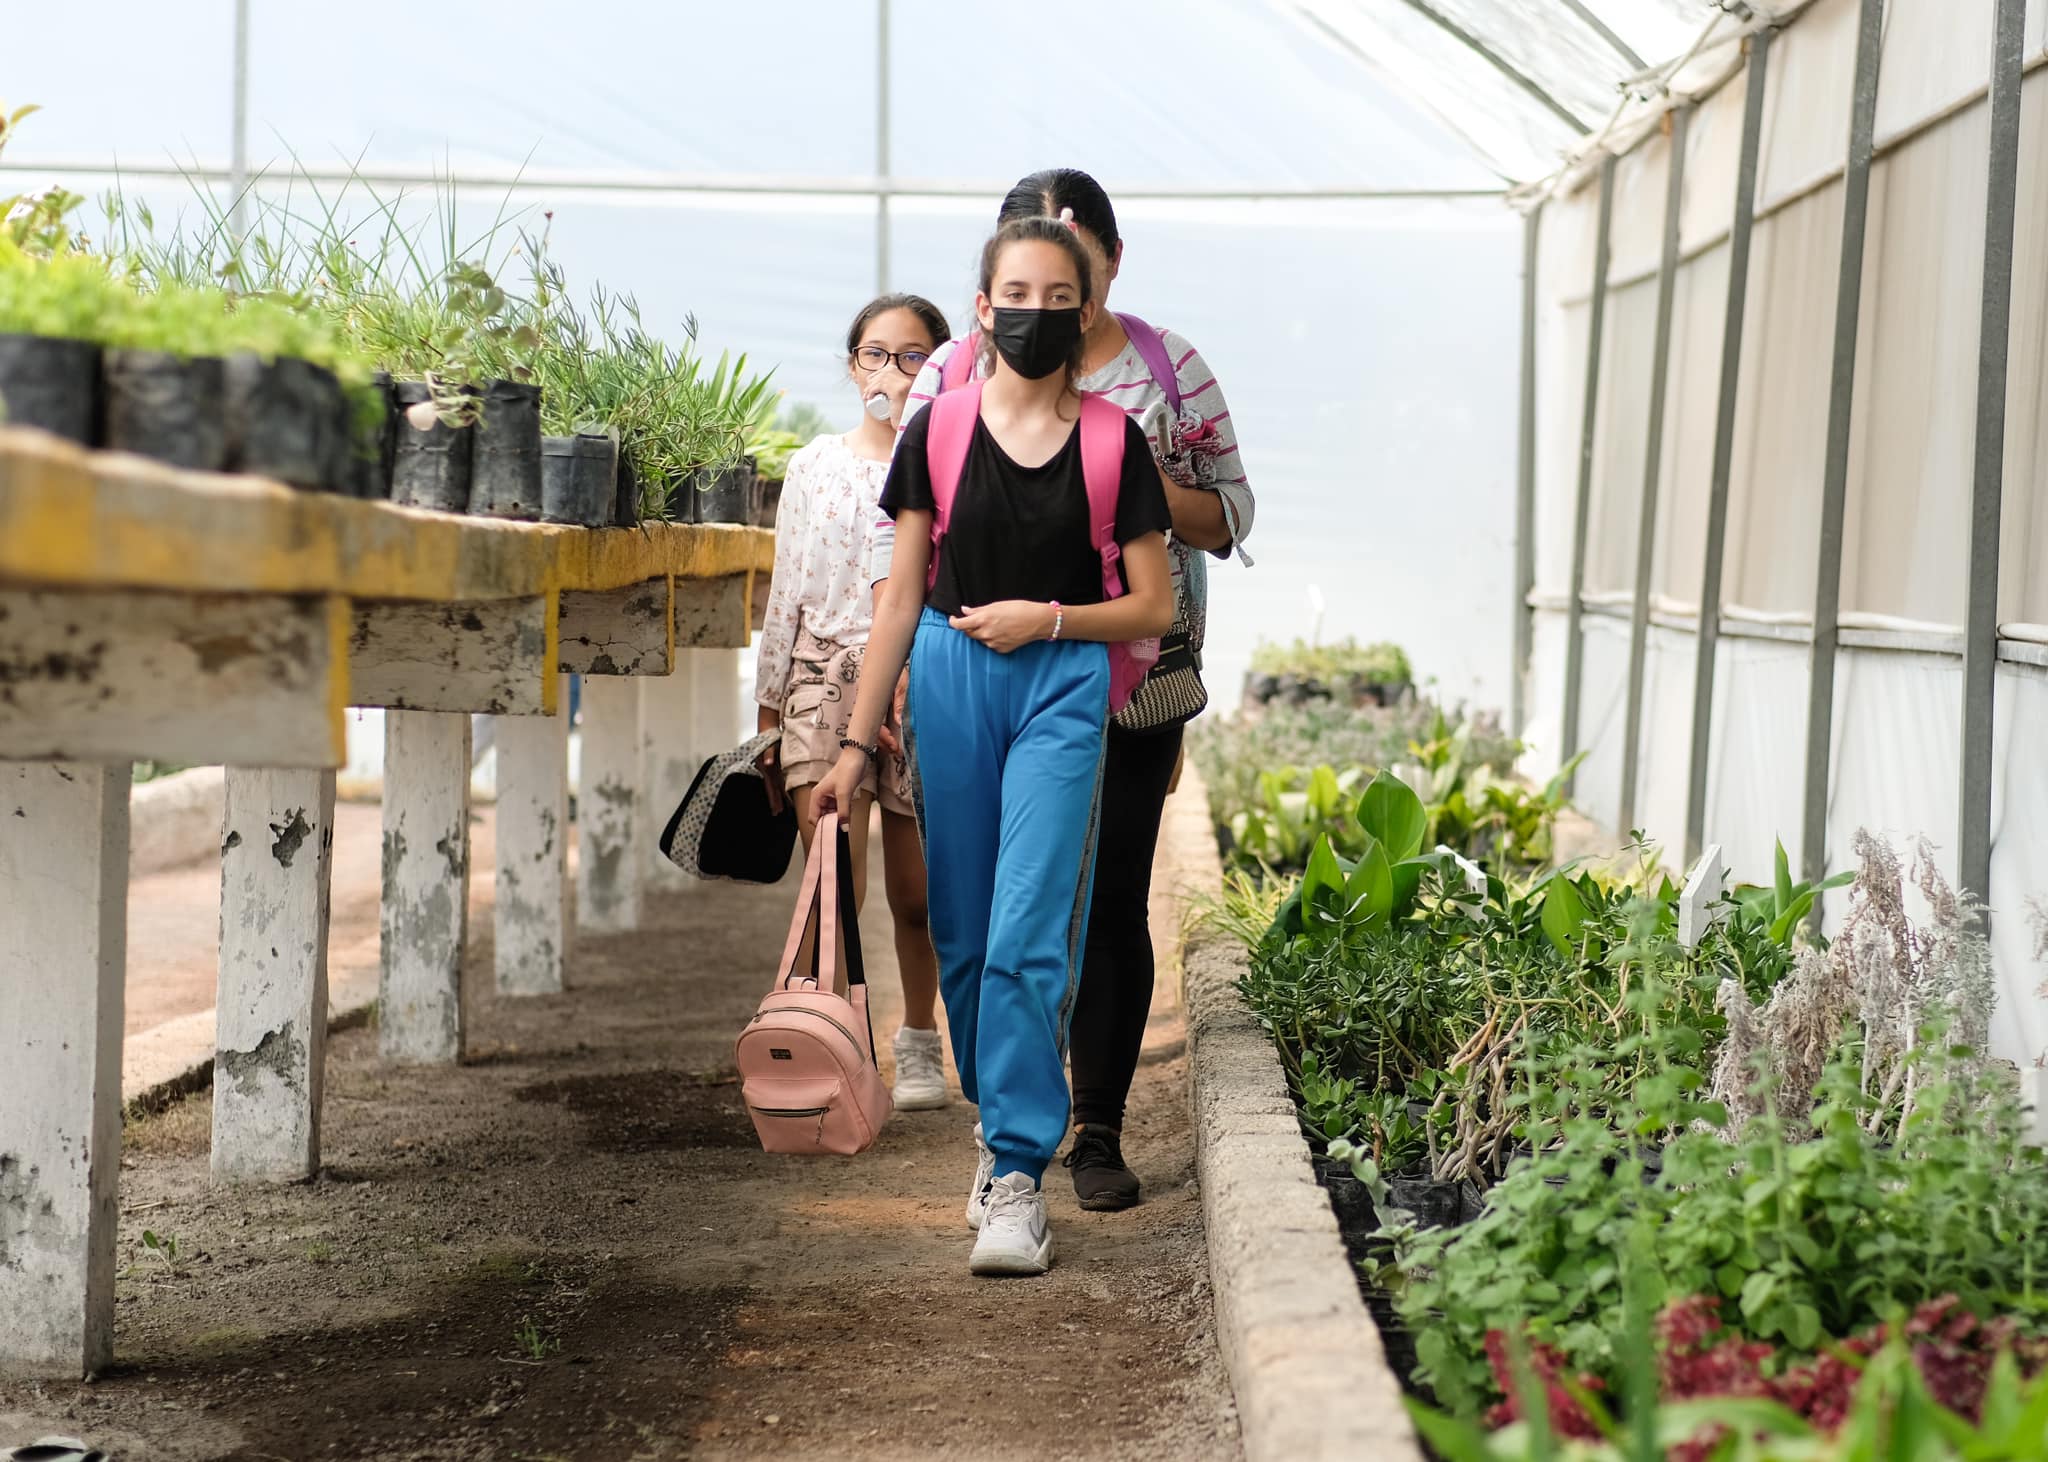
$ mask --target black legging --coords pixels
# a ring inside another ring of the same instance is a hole
[[[1156,974],[1148,915],[1151,872],[1165,799],[1184,736],[1181,727],[1149,734],[1132,733],[1112,724],[1108,731],[1094,887],[1080,986],[1071,1022],[1069,1041],[1075,1123],[1120,1127],[1141,1051]]]

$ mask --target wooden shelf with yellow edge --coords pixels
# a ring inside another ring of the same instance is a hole
[[[560,675],[668,675],[678,647],[744,647],[753,581],[773,568],[773,534],[745,526],[654,524],[599,530],[451,515],[288,488],[265,479],[177,470],[128,454],[88,451],[35,431],[0,429],[0,760],[161,761],[262,766],[338,766],[344,759],[343,711],[350,706],[531,715],[555,712]]]

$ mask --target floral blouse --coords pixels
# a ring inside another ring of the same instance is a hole
[[[857,456],[842,435],[822,435],[790,457],[776,519],[776,556],[768,603],[758,646],[755,695],[760,704],[782,709],[798,630],[841,647],[866,643],[872,624],[872,591],[867,574],[879,498],[890,464]]]

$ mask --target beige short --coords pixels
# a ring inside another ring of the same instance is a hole
[[[791,668],[783,707],[781,755],[785,787],[793,789],[817,784],[840,758],[840,740],[847,734],[865,646],[839,646],[800,629],[792,653]],[[908,767],[903,755],[883,751],[878,766],[870,765],[862,789],[879,800],[885,812],[913,815]]]

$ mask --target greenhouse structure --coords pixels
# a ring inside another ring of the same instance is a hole
[[[0,1462],[909,1456],[1755,1462],[2048,1457],[2048,1],[2044,0],[809,0],[458,7],[98,0],[0,17]],[[884,513],[918,525],[892,579],[870,571]],[[1095,668],[1062,711],[1023,705],[1068,664]]]

